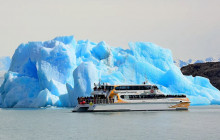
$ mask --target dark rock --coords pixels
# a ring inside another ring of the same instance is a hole
[[[194,64],[190,64],[181,68],[182,73],[185,75],[192,75],[193,77],[198,76],[200,76],[208,78],[213,86],[214,86],[218,89],[220,90],[220,62],[208,62],[206,63],[200,63]]]

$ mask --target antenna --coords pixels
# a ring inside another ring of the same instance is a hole
[[[145,83],[148,83],[148,80],[146,74],[145,77]]]
[[[99,79],[99,88],[101,88],[101,79]]]
[[[104,92],[106,89],[106,85],[107,84],[103,83],[104,88]]]

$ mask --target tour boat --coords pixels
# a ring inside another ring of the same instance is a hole
[[[73,112],[103,112],[126,111],[155,111],[178,110],[188,110],[190,103],[189,99],[184,95],[166,95],[160,91],[156,85],[147,84],[143,83],[145,84],[133,85],[112,85],[104,84],[97,86],[95,85],[93,92],[92,92],[90,97],[79,97],[78,100],[78,104],[73,110]]]

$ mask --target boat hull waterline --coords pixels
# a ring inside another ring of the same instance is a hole
[[[181,110],[188,110],[189,103],[185,102],[181,103],[172,102],[168,103],[164,102],[165,103],[161,102],[162,103],[137,103],[139,104],[129,103],[105,104],[95,104],[91,105],[87,104],[82,105],[80,104],[75,107],[72,112],[115,112],[132,111],[164,111]]]

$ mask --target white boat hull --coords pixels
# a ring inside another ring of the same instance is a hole
[[[159,111],[176,110],[187,110],[188,108],[189,107],[185,107],[179,106],[181,107],[174,107],[179,104],[176,102],[164,102],[158,103],[159,102],[155,103],[123,103],[105,104],[90,104],[92,105],[86,104],[82,105],[80,104],[75,107],[73,111],[74,112],[106,112],[123,111]]]

